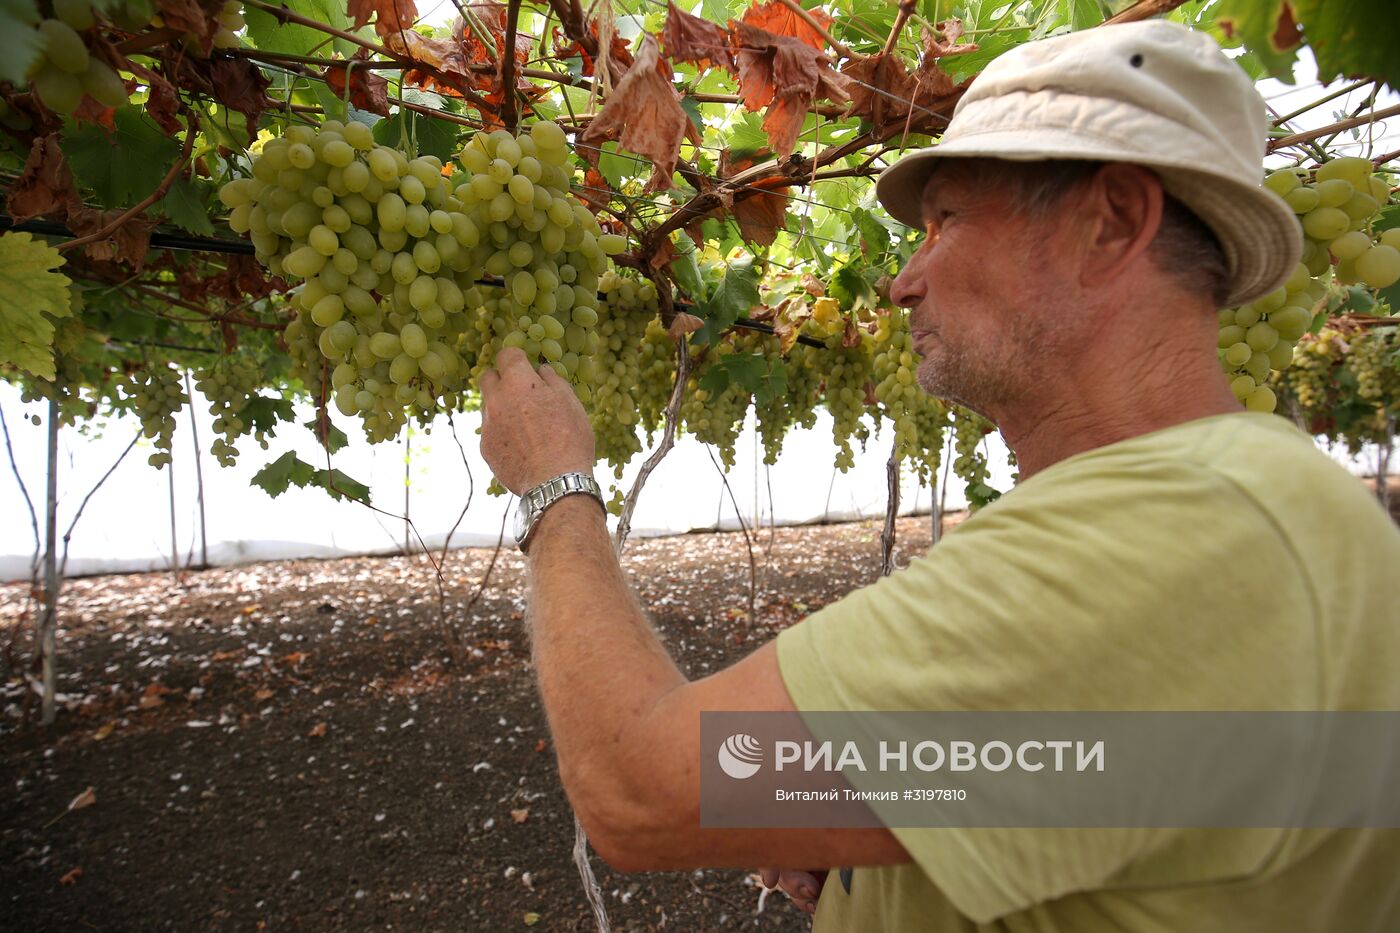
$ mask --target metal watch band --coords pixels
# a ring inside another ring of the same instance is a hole
[[[600,486],[591,475],[579,472],[569,472],[553,478],[527,491],[523,496],[528,513],[528,524],[524,534],[517,542],[521,550],[525,551],[543,513],[548,507],[561,499],[573,494],[584,493],[592,496],[607,513]]]

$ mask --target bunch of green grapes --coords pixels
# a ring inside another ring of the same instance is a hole
[[[1312,275],[1322,275],[1335,259],[1337,279],[1345,284],[1363,283],[1370,288],[1385,288],[1400,279],[1400,233],[1381,234],[1377,239],[1371,236],[1370,227],[1389,197],[1389,184],[1373,175],[1374,167],[1370,160],[1359,157],[1340,157],[1319,165],[1309,182],[1306,170],[1284,170],[1271,173],[1264,181],[1265,186],[1278,193],[1300,218],[1305,238],[1303,261]]]
[[[1331,390],[1332,373],[1334,366],[1334,339],[1343,345],[1345,341],[1335,330],[1324,328],[1316,334],[1305,334],[1296,347],[1293,363],[1287,370],[1272,377],[1274,385],[1289,395],[1301,414],[1311,421],[1311,414],[1327,408]]]
[[[1306,336],[1299,342],[1297,363],[1276,379],[1280,391],[1291,400],[1299,421],[1311,433],[1322,435],[1332,442],[1344,442],[1353,453],[1359,453],[1366,444],[1389,442],[1394,418],[1400,413],[1400,337],[1393,326],[1373,326],[1369,330],[1344,321]]]
[[[1390,399],[1393,405],[1400,406],[1400,343],[1396,339],[1396,329],[1376,327],[1351,339],[1351,352],[1345,362],[1357,380],[1356,393],[1358,398],[1384,407],[1384,400]]]
[[[987,459],[981,449],[983,437],[994,428],[993,424],[981,415],[961,406],[953,405],[951,413],[954,432],[954,446],[955,458],[952,465],[954,474],[964,481],[966,494],[970,507],[974,510],[994,501],[1001,493],[989,485],[989,472]]]
[[[637,281],[607,270],[600,279],[599,288],[604,300],[595,334],[589,334],[591,348],[581,361],[579,371],[583,381],[578,390],[589,411],[600,459],[606,459],[619,480],[625,465],[641,448],[638,431],[641,414],[638,403],[641,390],[640,367],[644,335],[650,322],[658,316],[659,304],[655,284],[649,280]]]
[[[1268,384],[1271,371],[1284,371],[1294,359],[1294,346],[1312,325],[1314,308],[1326,297],[1326,286],[1309,275],[1306,267],[1300,263],[1284,286],[1254,301],[1235,309],[1222,309],[1219,313],[1218,355],[1223,369],[1230,378],[1230,387],[1234,395],[1251,411],[1273,412],[1276,406],[1275,394]]]
[[[210,402],[209,413],[214,416],[213,430],[222,436],[212,442],[211,451],[222,467],[233,466],[239,454],[233,443],[252,428],[242,417],[242,413],[254,396],[263,381],[261,370],[254,361],[246,357],[236,357],[219,361],[207,368],[196,372],[195,385]],[[256,437],[264,450],[268,445],[262,431]]]
[[[168,365],[161,364],[148,366],[130,373],[121,388],[128,403],[140,419],[144,437],[153,440],[156,451],[149,456],[148,463],[158,468],[168,465],[171,461],[172,438],[176,427],[175,415],[188,400],[179,373]]]
[[[90,53],[82,34],[96,24],[92,7],[86,0],[55,0],[53,6],[54,18],[39,19],[32,9],[21,8],[21,14],[29,13],[42,51],[30,68],[29,77],[34,93],[45,106],[59,114],[72,114],[87,95],[108,107],[117,107],[127,102],[128,92],[119,75],[107,64]]]
[[[1311,176],[1306,171],[1289,169],[1270,173],[1263,182],[1299,215],[1304,236],[1303,261],[1283,287],[1242,307],[1221,310],[1218,346],[1222,366],[1231,379],[1231,390],[1250,411],[1273,412],[1277,404],[1269,373],[1285,371],[1293,361],[1295,343],[1310,329],[1317,308],[1327,295],[1324,278],[1335,261],[1335,279],[1345,284],[1365,283],[1368,287],[1383,288],[1400,279],[1400,231],[1386,231],[1373,238],[1370,227],[1389,198],[1389,185],[1373,175],[1373,164],[1365,158],[1343,157],[1321,164]]]
[[[299,374],[313,393],[332,393],[338,411],[360,417],[371,442],[394,437],[413,413],[422,418],[454,407],[468,383],[506,346],[520,347],[536,366],[543,361],[577,384],[580,354],[590,352],[589,334],[597,321],[597,284],[608,254],[622,250],[623,238],[602,233],[594,217],[568,191],[566,138],[555,123],[537,123],[519,137],[503,130],[474,136],[458,157],[464,170],[448,179],[436,157],[409,158],[394,148],[377,145],[366,125],[326,120],[319,128],[295,127],[264,145],[252,166],[252,176],[227,183],[220,192],[235,232],[249,232],[259,257],[272,272],[302,283],[296,296],[299,313],[285,335]]]
[[[638,412],[638,422],[646,433],[648,444],[652,443],[656,432],[663,427],[665,411],[674,387],[676,372],[676,345],[658,316],[648,321],[639,350],[637,387],[632,393]]]
[[[724,359],[737,352],[732,334],[713,346],[689,377],[679,415],[681,424],[700,441],[718,447],[724,468],[732,468],[735,463],[735,447],[751,401],[751,393],[736,381],[729,381],[723,390],[716,393],[700,386],[712,368],[723,366]]]
[[[815,348],[796,342],[789,350],[784,359],[786,382],[785,392],[772,398],[765,404],[754,404],[759,437],[764,450],[764,463],[770,465],[776,464],[786,434],[795,426],[809,429],[815,426],[821,395],[824,349]]]
[[[833,441],[838,448],[834,466],[843,473],[854,467],[853,438],[863,446],[869,437],[869,427],[863,422],[867,401],[867,392],[873,388],[873,342],[868,333],[862,330],[860,342],[852,347],[845,347],[839,335],[828,336],[823,362],[824,372],[823,401],[833,420]]]
[[[876,381],[875,396],[883,407],[883,412],[894,424],[896,454],[900,460],[910,460],[920,481],[931,485],[935,480],[942,456],[944,430],[948,419],[947,407],[919,387],[916,377],[917,358],[908,326],[907,311],[897,309],[878,318],[874,336],[876,351],[873,362],[873,376]]]

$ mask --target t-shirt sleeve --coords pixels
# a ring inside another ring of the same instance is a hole
[[[1314,708],[1315,695],[1280,697],[1279,683],[1308,684],[1315,669],[1305,647],[1311,634],[1298,560],[1242,489],[1209,470],[1183,463],[1139,464],[1131,473],[1110,462],[1033,479],[974,517],[908,567],[831,605],[778,636],[779,670],[798,710],[1145,710]],[[915,861],[962,912],[980,923],[1074,891],[1101,887],[1161,839],[1161,833],[1137,830],[892,829]]]

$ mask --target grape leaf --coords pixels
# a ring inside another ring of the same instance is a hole
[[[27,73],[44,48],[36,28],[40,21],[33,3],[29,0],[0,0],[0,81],[8,82],[21,89],[28,83]]]
[[[804,19],[779,0],[770,0],[763,4],[756,3],[742,16],[742,22],[774,34],[793,38],[817,50],[826,48],[826,39]],[[810,16],[825,29],[829,29],[833,18],[818,6],[807,10]]]
[[[1394,53],[1400,46],[1400,17],[1396,16],[1394,5],[1360,0],[1290,0],[1291,7],[1301,25],[1316,59],[1319,79],[1326,84],[1340,75],[1363,75],[1381,79],[1393,89],[1400,88],[1400,57]]]
[[[672,175],[682,139],[694,130],[679,102],[679,96],[671,82],[669,65],[661,59],[656,37],[646,34],[633,64],[613,89],[602,109],[576,140],[590,162],[598,164],[598,149],[604,141],[616,139],[624,150],[648,157],[653,162],[653,170],[646,186],[647,191],[673,187]]]
[[[822,97],[839,103],[848,100],[849,79],[831,68],[830,62],[821,50],[789,36],[774,34],[745,22],[733,23],[736,56],[739,68],[739,94],[746,108],[752,111],[768,106],[763,125],[775,153],[786,154],[791,152],[813,101]]]
[[[281,23],[274,15],[247,5],[243,10],[247,29],[247,36],[259,50],[310,56],[327,39],[325,33],[293,23]],[[341,0],[283,0],[279,5],[322,23],[349,31],[350,21],[345,11],[347,5]],[[344,40],[336,39],[334,43],[337,50],[346,55],[355,52],[355,47]]]
[[[737,353],[724,358],[724,365],[732,382],[736,383],[751,393],[757,392],[767,375],[768,368],[762,356],[757,354]]]
[[[774,400],[785,396],[787,392],[787,370],[785,362],[780,358],[776,358],[771,361],[771,366],[754,394],[756,405],[766,405]]]
[[[730,385],[730,375],[725,365],[715,365],[708,368],[705,374],[698,383],[698,388],[705,390],[712,396],[716,396],[723,392]]]
[[[252,477],[251,482],[265,491],[274,498],[278,497],[292,485],[302,488],[317,487],[324,490],[335,499],[349,498],[366,504],[370,503],[369,488],[338,470],[319,469],[299,459],[294,452],[289,451],[265,466]]]
[[[1211,32],[1227,47],[1242,44],[1251,51],[1272,76],[1288,84],[1294,83],[1293,70],[1301,40],[1292,16],[1292,6],[1282,0],[1222,0],[1208,12],[1214,19]]]
[[[701,275],[697,259],[697,249],[689,235],[681,233],[675,242],[677,256],[670,264],[669,268],[675,280],[688,297],[697,302],[703,301],[707,294],[704,281]]]
[[[170,221],[190,232],[206,236],[213,236],[214,229],[209,217],[212,190],[207,186],[180,176],[171,186],[166,196],[158,205]]]
[[[256,432],[260,432],[268,436],[273,436],[278,423],[293,419],[293,406],[290,399],[253,394],[239,416]]]
[[[322,425],[314,418],[303,425],[315,434],[319,443],[326,448],[330,454],[334,454],[347,446],[349,442],[345,432],[330,422],[328,417],[324,420],[325,436],[323,440],[321,433]]]
[[[705,326],[696,332],[692,342],[699,344],[711,342],[730,328],[737,318],[749,312],[759,301],[757,274],[752,261],[733,263],[726,268],[725,273],[711,297],[701,305],[697,305],[697,309],[706,321]]]
[[[71,312],[70,279],[56,270],[65,261],[58,251],[27,233],[8,232],[0,236],[0,328],[0,364],[15,366],[41,378],[52,380],[55,376],[52,348],[54,328],[51,318],[67,317]]]
[[[416,144],[418,155],[434,155],[446,163],[450,162],[455,152],[458,126],[447,121],[435,119],[409,111],[400,111],[391,117],[379,121],[372,127],[374,139],[381,144],[396,148],[400,146],[405,137],[405,125],[411,133],[409,139]],[[411,121],[405,124],[405,115],[411,117]]]
[[[117,109],[114,117],[115,131],[110,132],[98,126],[66,124],[63,133],[62,151],[79,182],[93,190],[104,205],[115,207],[129,205],[150,194],[162,180],[179,151],[179,143],[165,134],[137,107],[125,106]]]

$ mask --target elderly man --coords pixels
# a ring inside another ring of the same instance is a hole
[[[595,462],[589,423],[566,382],[508,349],[484,380],[483,452],[502,482],[518,494],[541,487],[525,520],[532,591],[529,619],[538,678],[566,792],[602,858],[623,871],[754,865],[817,868],[855,866],[838,881],[789,872],[784,886],[824,930],[1182,931],[1393,930],[1400,921],[1400,832],[1350,830],[705,829],[699,826],[700,713],[745,710],[1400,710],[1400,535],[1367,493],[1282,417],[1241,411],[1216,361],[1216,310],[1274,290],[1297,265],[1298,235],[1292,215],[1259,186],[1266,125],[1263,104],[1246,77],[1206,36],[1160,21],[1031,42],[993,62],[962,101],[939,147],[906,157],[883,175],[877,192],[890,213],[927,233],[891,293],[908,310],[924,389],[981,411],[998,425],[1020,463],[1021,483],[908,568],[813,615],[726,670],[694,682],[681,674],[632,597],[612,552],[603,511],[582,489]]]

